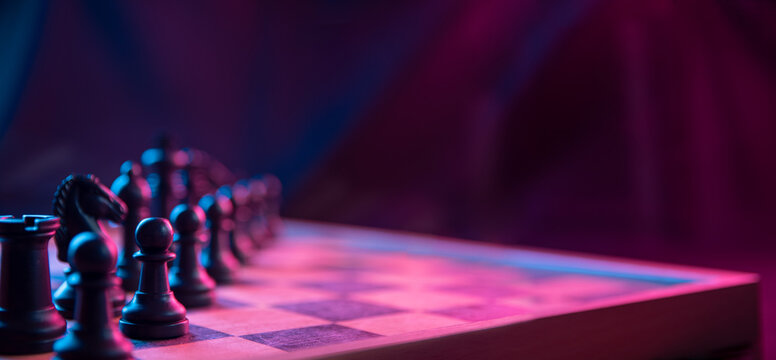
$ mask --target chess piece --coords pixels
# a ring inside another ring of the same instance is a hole
[[[136,290],[139,277],[140,265],[132,256],[138,250],[134,240],[134,232],[140,220],[149,216],[149,204],[151,196],[151,190],[147,181],[142,177],[141,168],[138,164],[127,160],[120,168],[121,175],[112,183],[111,191],[123,201],[127,207],[127,214],[123,223],[123,248],[117,265],[117,275],[121,280],[121,286],[125,291],[132,292]]]
[[[196,205],[200,198],[206,194],[214,190],[209,174],[209,169],[210,157],[204,152],[196,149],[188,148],[182,150],[187,156],[187,160],[184,167],[184,181],[186,189],[186,203],[192,205]]]
[[[253,248],[258,248],[256,243],[253,238],[251,231],[251,225],[253,221],[254,214],[254,210],[252,202],[253,199],[249,183],[244,180],[236,182],[232,187],[232,191],[235,199],[233,202],[234,206],[233,215],[237,243],[241,244],[245,244],[249,245]],[[245,249],[245,245],[240,248]],[[263,195],[259,199],[260,201],[263,197]]]
[[[105,219],[118,223],[122,222],[127,211],[125,204],[93,175],[70,175],[60,184],[55,193],[53,204],[54,215],[60,218],[61,227],[55,232],[55,243],[58,249],[57,256],[60,261],[66,262],[70,240],[81,232],[90,231],[104,236],[105,232],[98,220]],[[73,319],[75,305],[75,291],[67,280],[54,292],[54,305],[66,319]],[[126,300],[126,295],[120,286],[120,279],[113,274],[112,278],[116,285],[111,290],[111,296],[114,314],[118,317]],[[68,278],[72,271],[68,268],[64,271]]]
[[[236,265],[236,261],[230,253],[222,251],[222,244],[224,239],[225,232],[231,228],[232,224],[229,217],[232,211],[231,201],[222,194],[216,194],[214,195],[206,195],[201,199],[199,204],[205,212],[207,220],[206,222],[209,233],[209,241],[205,250],[202,255],[202,263],[210,276],[215,280],[217,284],[227,284],[232,282]]]
[[[246,232],[252,243],[254,248],[261,249],[267,245],[268,236],[267,224],[265,215],[266,205],[265,201],[267,189],[265,183],[259,179],[253,177],[253,179],[241,181],[240,184],[248,189],[248,196],[247,207],[250,211],[249,218],[246,225]]]
[[[141,276],[139,280],[138,290],[131,301],[125,306],[119,324],[119,328],[127,337],[135,339],[162,339],[178,337],[187,334],[189,324],[184,306],[178,301],[170,290],[166,263],[172,260],[177,256],[169,250],[173,240],[173,230],[168,220],[163,218],[147,218],[140,222],[137,228],[135,236],[140,251],[134,255],[137,260],[141,262]]]
[[[186,308],[192,308],[208,306],[214,303],[215,297],[214,293],[215,283],[205,270],[199,261],[200,247],[202,242],[205,214],[199,206],[195,205],[180,204],[174,208],[170,217],[175,229],[174,242],[178,244],[174,263],[170,270],[170,287],[174,294],[176,299],[182,303]]]
[[[65,337],[54,344],[56,359],[66,360],[95,359],[132,359],[131,353],[133,346],[118,330],[112,319],[113,314],[110,293],[115,283],[113,273],[116,264],[117,250],[115,244],[104,236],[93,232],[84,232],[73,238],[68,254],[68,259],[74,271],[68,280],[76,290],[75,323]]]
[[[228,198],[231,202],[232,210],[228,216],[226,216],[232,225],[226,232],[226,236],[228,240],[228,245],[231,253],[240,265],[248,265],[248,257],[242,249],[242,226],[238,227],[237,216],[239,212],[241,216],[245,211],[248,194],[247,190],[238,185],[230,186],[225,186],[219,187],[218,192]]]
[[[48,242],[60,226],[58,217],[35,215],[25,215],[20,219],[9,217],[0,217],[0,241],[2,248],[0,278],[0,354],[11,355],[39,353],[51,351],[54,341],[64,335],[66,326],[65,321],[52,304],[48,251]]]
[[[172,209],[180,200],[185,189],[184,185],[179,172],[186,165],[188,155],[182,151],[173,149],[172,140],[167,134],[162,134],[157,139],[157,147],[147,150],[142,154],[141,159],[142,164],[148,174],[148,181],[151,185],[152,195],[151,215],[158,217],[167,217],[170,213]]]
[[[282,184],[278,178],[271,174],[265,174],[260,178],[266,186],[265,207],[265,213],[268,231],[270,236],[273,238],[282,232],[283,225],[280,215],[280,209],[282,201]]]
[[[229,168],[212,156],[203,152],[208,159],[206,164],[208,177],[211,184],[214,189],[225,184],[229,184],[234,183],[236,179],[235,175],[231,172]]]

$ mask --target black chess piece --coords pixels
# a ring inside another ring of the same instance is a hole
[[[199,204],[205,212],[207,220],[206,222],[209,234],[209,241],[205,250],[202,255],[202,263],[210,276],[215,280],[217,284],[227,284],[233,282],[234,278],[234,270],[236,267],[236,261],[229,252],[222,251],[222,249],[225,232],[229,230],[232,225],[229,217],[232,211],[231,201],[221,194],[203,196]]]
[[[248,255],[244,251],[242,247],[242,223],[238,224],[238,212],[241,216],[245,211],[248,195],[247,190],[238,185],[230,186],[225,185],[217,189],[219,193],[227,197],[230,201],[232,206],[232,210],[226,218],[232,223],[226,232],[226,236],[228,240],[228,245],[231,253],[240,265],[247,265],[249,261]]]
[[[232,191],[235,197],[233,215],[238,242],[243,245],[240,249],[246,249],[246,243],[253,249],[260,248],[257,241],[254,240],[251,227],[254,219],[254,206],[253,202],[254,196],[251,191],[249,182],[243,179],[235,183],[232,187]],[[259,195],[259,201],[263,200],[263,195]]]
[[[147,218],[140,222],[137,228],[135,236],[140,251],[134,257],[141,262],[141,276],[139,282],[138,289],[133,298],[124,308],[119,324],[119,328],[127,337],[135,339],[162,339],[178,337],[187,334],[189,325],[184,306],[178,301],[170,290],[166,263],[177,257],[170,250],[173,239],[173,230],[168,220],[164,218]]]
[[[209,173],[209,166],[211,158],[204,152],[196,149],[188,148],[181,149],[187,156],[187,161],[183,169],[184,181],[186,189],[186,203],[192,205],[196,205],[201,197],[214,190]]]
[[[184,196],[185,188],[180,172],[184,167],[188,160],[188,155],[182,151],[174,149],[171,137],[167,134],[161,134],[156,140],[157,144],[156,148],[149,149],[144,152],[141,157],[141,162],[147,173],[149,182],[152,186],[152,194],[151,215],[158,217],[167,217],[170,213],[173,207],[178,204]]]
[[[104,235],[105,231],[98,220],[107,219],[116,223],[121,223],[127,211],[125,204],[93,175],[70,175],[60,184],[55,193],[53,204],[53,213],[60,218],[61,227],[55,232],[55,243],[58,249],[57,256],[60,261],[66,262],[70,240],[81,232],[89,231]],[[75,303],[75,291],[67,280],[54,292],[54,305],[66,319],[73,319]],[[116,285],[111,291],[111,296],[114,315],[119,316],[126,299],[126,295],[120,286],[120,279],[113,274],[112,278]],[[64,271],[67,276],[72,272],[69,268]]]
[[[200,150],[208,159],[206,164],[207,168],[207,173],[208,177],[213,189],[215,189],[222,185],[234,183],[236,180],[236,178],[229,168],[219,161],[214,157]]]
[[[265,214],[266,210],[266,197],[267,189],[264,182],[257,178],[241,181],[240,184],[248,189],[248,196],[247,207],[250,212],[248,216],[249,218],[246,225],[246,232],[255,248],[260,249],[266,246],[268,242],[269,233],[267,227],[267,223]]]
[[[121,286],[125,291],[132,292],[137,289],[140,270],[140,264],[133,258],[133,254],[138,250],[134,238],[134,232],[139,222],[150,215],[149,205],[151,196],[151,190],[149,184],[142,176],[140,165],[131,161],[125,161],[120,168],[121,175],[112,183],[111,191],[123,201],[127,207],[127,214],[123,223],[123,249],[120,255],[117,268],[117,275],[121,280]]]
[[[202,241],[205,216],[204,211],[197,205],[180,204],[174,208],[170,217],[175,229],[174,242],[177,243],[176,257],[170,271],[170,287],[174,294],[176,299],[182,303],[186,308],[192,308],[208,306],[214,303],[215,299],[214,289],[216,283],[207,273],[199,260],[200,248]]]
[[[66,322],[52,304],[48,251],[48,242],[60,226],[58,217],[35,215],[25,215],[20,219],[8,216],[0,218],[0,243],[2,247],[0,278],[0,355],[14,355],[38,353],[51,351],[54,341],[65,334]]]
[[[283,224],[280,215],[280,211],[282,200],[282,184],[276,176],[271,174],[263,174],[261,180],[266,184],[265,209],[265,213],[268,231],[270,236],[274,237],[281,233],[283,228]]]
[[[71,285],[76,289],[75,323],[64,338],[54,344],[54,350],[56,354],[55,359],[70,360],[92,359],[97,360],[132,359],[132,345],[118,330],[112,319],[113,314],[110,293],[115,283],[113,273],[116,264],[117,250],[113,242],[100,234],[92,232],[84,232],[73,238],[68,254],[69,262],[75,271],[69,275]]]

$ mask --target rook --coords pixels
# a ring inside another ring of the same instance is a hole
[[[21,220],[10,217],[0,217],[0,243],[2,243],[2,253],[0,275],[0,354],[31,354],[51,351],[54,341],[65,333],[66,322],[52,305],[48,252],[48,242],[60,225],[57,217],[34,215],[25,215]]]

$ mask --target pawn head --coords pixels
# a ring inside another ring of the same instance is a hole
[[[125,161],[121,166],[121,174],[112,184],[110,190],[120,198],[122,199],[129,210],[147,212],[147,207],[151,197],[151,189],[148,183],[142,176],[142,169],[140,164],[132,161]]]
[[[238,206],[244,205],[248,203],[250,195],[250,191],[248,186],[246,184],[238,182],[232,186],[232,198],[235,205]]]
[[[120,173],[125,174],[131,176],[142,176],[142,170],[141,165],[137,163],[132,161],[126,161],[121,165],[120,169]]]
[[[104,236],[94,232],[81,232],[73,238],[68,250],[68,262],[76,271],[86,273],[107,273],[113,271],[116,264],[117,254],[117,249],[115,244]]]
[[[171,221],[174,225],[175,231],[179,233],[190,234],[197,232],[201,227],[205,219],[205,214],[201,207],[196,205],[180,204],[174,208],[170,216]]]
[[[263,201],[267,194],[267,187],[265,183],[259,179],[252,179],[248,184],[248,188],[250,196],[251,201],[255,202],[259,202]]]
[[[280,197],[282,190],[282,184],[280,180],[276,176],[272,174],[264,174],[261,178],[262,182],[266,185],[267,195],[271,197]]]
[[[221,193],[214,194],[210,194],[203,196],[199,203],[207,216],[208,219],[216,219],[230,216],[232,212],[232,204],[230,199]]]
[[[142,252],[151,253],[162,253],[168,250],[172,243],[174,233],[172,227],[167,219],[155,217],[143,219],[138,225],[135,233],[136,243]]]

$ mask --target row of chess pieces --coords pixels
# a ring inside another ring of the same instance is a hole
[[[236,268],[249,262],[250,252],[269,245],[282,226],[279,215],[280,183],[276,177],[269,175],[236,181],[228,185],[220,184],[204,165],[202,152],[189,150],[187,160],[179,161],[186,150],[173,151],[164,144],[143,154],[142,165],[129,161],[121,165],[121,173],[109,189],[93,175],[69,175],[58,187],[54,196],[53,215],[0,216],[0,240],[3,244],[0,277],[0,355],[30,354],[54,351],[57,359],[130,359],[133,346],[127,339],[155,340],[179,337],[188,333],[186,309],[213,305],[215,285],[233,282]],[[54,293],[52,302],[47,243],[54,236],[58,259],[71,265],[65,270],[66,280]],[[123,226],[123,250],[119,258],[116,242],[106,232],[105,220]],[[175,190],[177,176],[185,186],[185,197]],[[66,336],[66,318],[76,320]],[[134,292],[132,299],[126,302],[126,292]],[[120,316],[118,327],[112,320]]]

